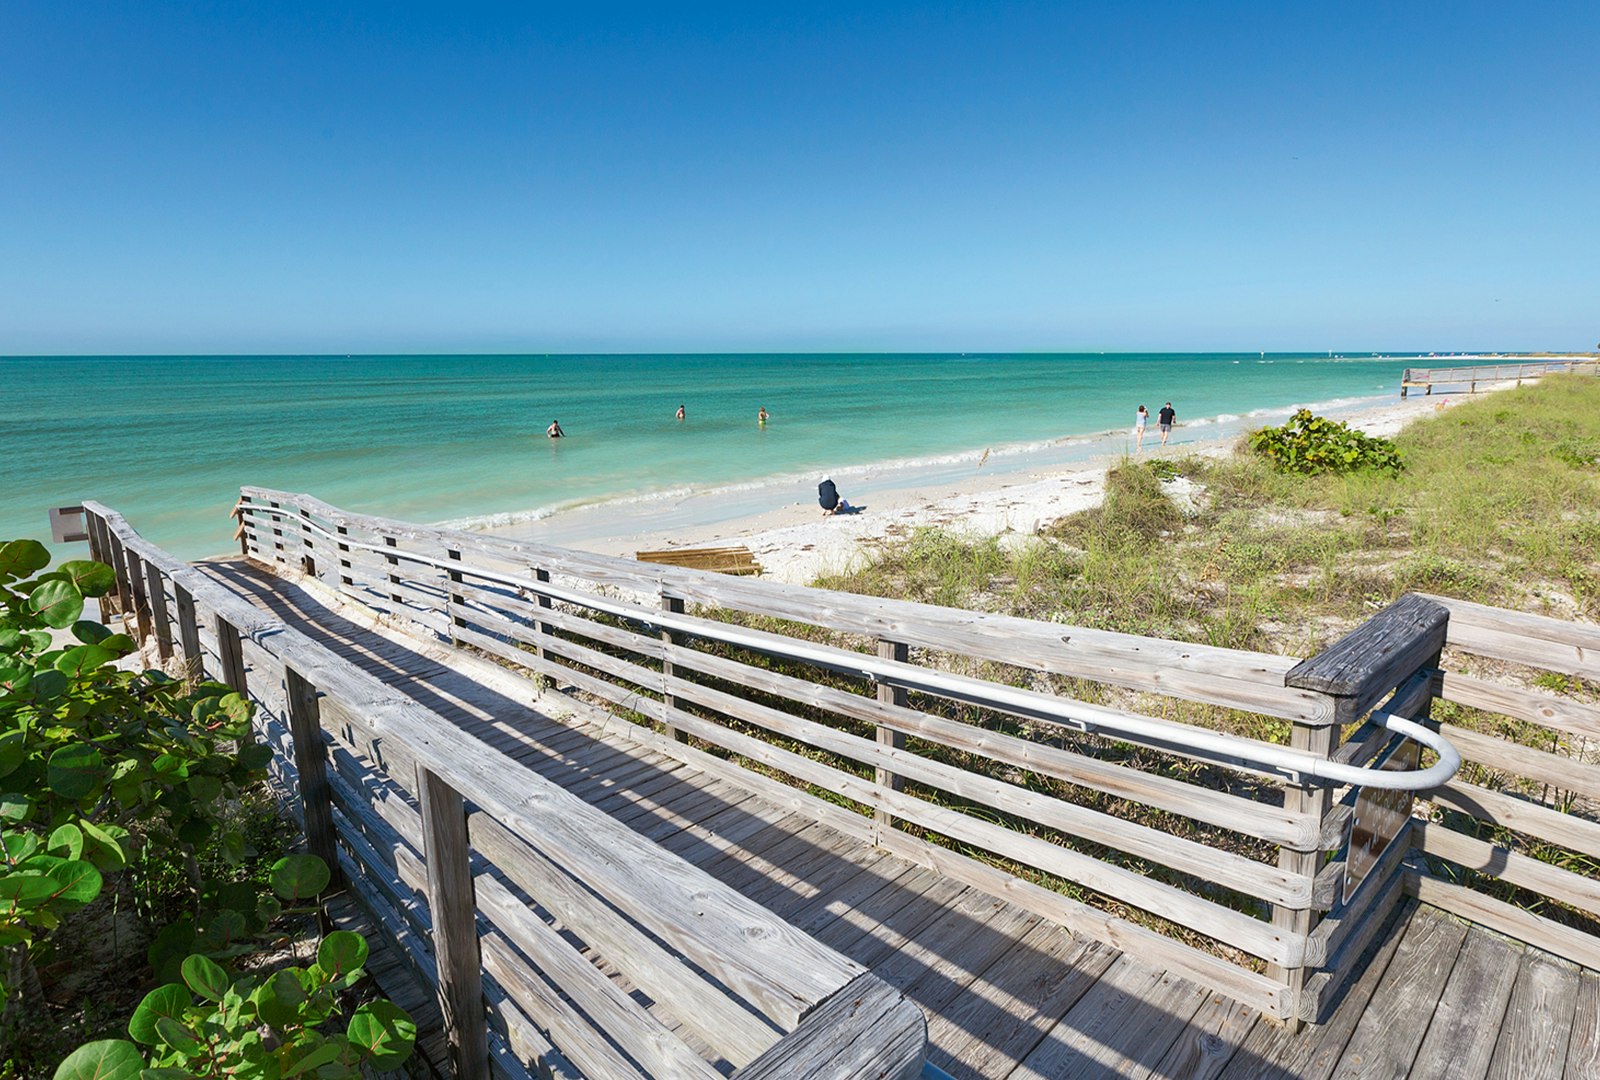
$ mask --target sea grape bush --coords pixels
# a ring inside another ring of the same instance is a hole
[[[1270,462],[1280,471],[1300,474],[1341,473],[1368,470],[1398,474],[1404,467],[1393,441],[1368,435],[1350,428],[1343,422],[1315,416],[1307,409],[1300,409],[1281,427],[1267,427],[1254,432],[1249,438],[1251,448]]]
[[[157,987],[145,996],[126,1026],[131,1039],[98,1040],[79,1047],[58,1066],[54,1080],[109,1080],[122,1077],[149,1080],[281,1080],[302,1075],[323,1080],[344,1080],[361,1075],[364,1066],[377,1073],[398,1068],[413,1052],[417,1027],[407,1013],[386,999],[372,1000],[347,1009],[340,996],[362,979],[369,948],[359,934],[336,930],[321,940],[314,964],[242,975],[207,955],[194,952],[181,961],[178,979]],[[329,884],[327,865],[313,855],[294,855],[278,861],[271,875],[272,890],[291,904],[305,902]],[[329,1033],[320,1029],[338,1018],[344,1018],[344,1031]]]
[[[249,742],[251,704],[217,683],[186,684],[156,671],[124,671],[115,664],[137,649],[130,637],[83,618],[84,598],[104,596],[116,586],[112,569],[92,561],[66,561],[48,572],[49,552],[34,540],[0,542],[0,927],[0,949],[31,949],[69,913],[96,899],[107,874],[162,859],[188,860],[202,841],[242,856],[244,839],[221,827],[223,804],[263,776],[271,750]],[[9,987],[0,984],[0,1008],[9,998]]]

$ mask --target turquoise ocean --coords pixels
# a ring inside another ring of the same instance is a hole
[[[832,473],[847,496],[870,504],[873,492],[932,483],[982,470],[1018,472],[1123,451],[1138,403],[1154,414],[1169,399],[1179,414],[1179,443],[1259,426],[1304,403],[1334,414],[1395,397],[1406,357],[1234,354],[972,354],[147,357],[0,358],[6,406],[0,428],[0,538],[48,538],[46,508],[94,498],[119,510],[148,538],[189,559],[230,550],[230,511],[242,483],[309,492],[340,507],[416,521],[497,527],[558,543],[581,543],[587,533],[707,524],[808,497],[821,473]],[[558,418],[568,437],[549,441],[544,428]],[[772,418],[764,429],[755,420],[762,406]]]

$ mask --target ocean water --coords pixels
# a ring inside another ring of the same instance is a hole
[[[811,493],[820,473],[831,472],[848,498],[987,469],[1018,471],[1125,448],[1137,404],[1147,404],[1152,418],[1146,448],[1156,442],[1154,413],[1169,399],[1178,412],[1180,442],[1260,425],[1302,403],[1335,412],[1396,395],[1406,358],[1259,355],[858,355],[797,355],[0,358],[0,538],[48,538],[46,508],[92,498],[119,509],[146,537],[187,558],[230,550],[230,511],[242,483],[306,492],[348,509],[419,521],[509,527],[519,535],[576,543],[599,528],[662,528],[735,516]],[[569,437],[550,441],[543,431],[556,418]],[[764,429],[755,420],[761,406],[772,416]]]

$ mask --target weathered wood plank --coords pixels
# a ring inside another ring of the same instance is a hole
[[[1487,1075],[1492,1080],[1561,1080],[1578,996],[1580,979],[1577,968],[1554,958],[1531,952],[1523,957]]]
[[[1397,918],[1394,931],[1382,938],[1374,954],[1366,958],[1339,1007],[1320,1026],[1296,1031],[1286,1026],[1258,1022],[1225,1067],[1217,1080],[1326,1080],[1336,1066],[1371,997],[1379,987],[1402,940],[1407,917],[1404,912]],[[1415,908],[1415,901],[1405,902]]]
[[[1092,939],[1075,936],[1048,922],[1041,922],[1026,934],[1015,947],[976,976],[966,992],[930,1017],[931,1062],[964,1075],[1007,1076],[1120,955],[1112,948]]]
[[[302,811],[301,816],[309,852],[323,859],[332,870],[337,868],[336,838],[333,826],[331,793],[326,771],[326,752],[320,720],[316,688],[291,668],[284,667],[287,704],[287,718],[293,742],[293,752]]]
[[[726,997],[680,959],[605,905],[596,902],[583,886],[483,814],[472,814],[469,823],[473,842],[506,876],[577,932],[592,947],[611,958],[637,986],[657,1000],[676,1004],[673,1011],[693,1030],[730,1061],[740,1065],[750,1061],[774,1043],[781,1033]],[[500,927],[515,939],[510,927]]]
[[[1465,813],[1479,820],[1493,823],[1549,841],[1600,859],[1600,824],[1571,814],[1566,814],[1510,795],[1454,780],[1440,787],[1418,794]]]
[[[1449,1076],[1452,1080],[1479,1080],[1487,1073],[1522,957],[1521,949],[1507,941],[1480,931],[1471,931],[1449,976],[1410,1073],[1420,1078]]]
[[[1600,938],[1490,897],[1474,890],[1427,876],[1408,874],[1405,879],[1408,890],[1420,900],[1593,970],[1600,970]]]
[[[434,953],[438,966],[440,1003],[457,1080],[477,1080],[488,1076],[487,1027],[483,1011],[480,956],[475,917],[476,907],[463,796],[429,769],[419,767],[417,781],[420,792],[429,907],[433,924]]]
[[[926,1056],[926,1022],[920,1010],[904,996],[871,974],[863,974],[819,1005],[803,1022],[801,1026],[735,1075],[738,1080],[913,1080],[920,1075]]]
[[[1207,993],[1191,983],[1146,967],[1125,954],[1119,958],[1088,993],[1063,1017],[1011,1075],[1014,1080],[1067,1080],[1148,1073],[1161,1059],[1207,997]]]
[[[1437,913],[1421,911],[1413,917],[1386,972],[1385,979],[1372,996],[1332,1075],[1339,1080],[1407,1075],[1467,932],[1464,926]]]
[[[1135,1072],[1129,1075],[1135,1078],[1146,1075],[1164,1080],[1213,1080],[1234,1056],[1253,1028],[1262,1021],[1257,1011],[1221,995],[1213,994],[1204,1003],[1159,1063],[1148,1073]]]
[[[1475,708],[1538,724],[1584,738],[1600,738],[1600,707],[1564,698],[1500,684],[1446,670],[1443,674],[1441,696],[1445,699]]]
[[[1558,671],[1600,681],[1600,627],[1568,620],[1496,608],[1443,596],[1427,596],[1450,611],[1448,644],[1463,651],[1529,665],[1543,670]]]
[[[1426,854],[1443,858],[1558,901],[1600,914],[1600,881],[1454,831],[1437,822],[1418,822],[1413,825],[1415,846]]]
[[[1580,984],[1569,1039],[1563,1080],[1589,1080],[1600,1075],[1600,976],[1591,970],[1580,973]]]
[[[1407,594],[1318,655],[1301,662],[1285,676],[1286,685],[1333,695],[1338,701],[1336,716],[1340,723],[1352,722],[1421,668],[1432,663],[1444,645],[1450,612],[1440,604],[1416,594]]]
[[[1570,756],[1552,753],[1514,743],[1507,739],[1445,724],[1440,730],[1457,748],[1465,759],[1478,762],[1492,768],[1549,784],[1562,790],[1577,792],[1591,798],[1600,797],[1600,766],[1580,761]]]

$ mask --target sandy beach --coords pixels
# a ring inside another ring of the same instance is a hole
[[[978,536],[1030,536],[1049,521],[1096,505],[1103,495],[1106,470],[1115,460],[1104,458],[1036,469],[1028,473],[985,473],[979,466],[968,479],[876,493],[862,513],[845,516],[822,516],[814,499],[790,503],[759,514],[709,526],[626,533],[573,545],[606,554],[632,556],[636,551],[738,544],[748,547],[770,579],[808,585],[820,574],[844,570],[869,557],[875,546],[910,534],[916,528],[935,526]],[[1392,436],[1413,420],[1440,412],[1468,395],[1432,395],[1393,400],[1340,417],[1368,434]],[[1141,458],[1178,457],[1196,454],[1223,456],[1233,452],[1236,436],[1163,448],[1152,423]],[[1512,386],[1479,387],[1479,394]],[[841,484],[842,494],[848,499],[852,493]]]

